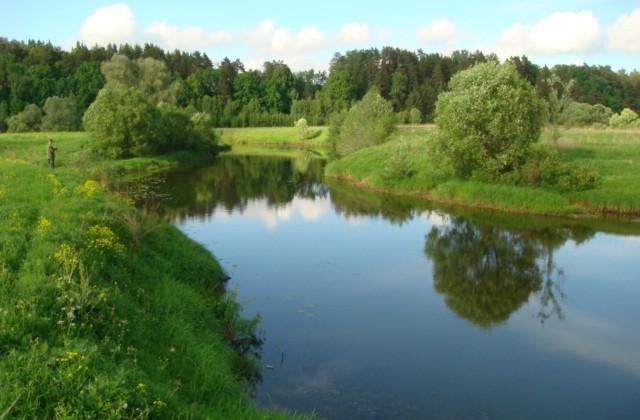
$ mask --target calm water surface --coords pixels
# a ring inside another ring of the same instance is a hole
[[[417,201],[387,197],[321,183],[322,164],[305,156],[295,159],[224,157],[211,167],[170,174],[163,188],[170,196],[161,209],[185,233],[214,252],[228,273],[248,316],[260,313],[265,341],[263,349],[263,379],[256,390],[258,403],[319,414],[332,419],[380,418],[469,419],[640,419],[640,224],[616,221],[595,222],[519,217],[438,209]]]

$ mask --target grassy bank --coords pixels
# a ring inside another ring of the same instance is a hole
[[[225,128],[220,130],[220,143],[236,146],[286,146],[320,148],[324,147],[326,143],[328,132],[327,127],[309,127],[310,135],[305,139],[301,138],[295,127],[262,127],[258,128]]]
[[[514,212],[556,215],[597,214],[607,213],[622,214],[640,214],[640,184],[636,181],[640,168],[640,131],[575,129],[564,131],[557,145],[566,159],[597,171],[603,177],[600,185],[595,189],[577,192],[548,188],[539,188],[503,185],[453,179],[444,174],[441,167],[429,156],[429,143],[434,127],[397,129],[389,142],[377,147],[361,150],[343,159],[330,163],[326,169],[326,176],[359,186],[393,193],[414,195],[445,203]],[[542,142],[551,143],[549,136],[543,135]]]
[[[83,133],[55,134],[58,141],[60,167],[53,172],[46,169],[44,134],[0,135],[0,417],[15,418],[289,418],[279,411],[258,411],[249,396],[250,379],[260,372],[255,352],[255,320],[241,320],[235,298],[224,293],[224,273],[208,251],[188,239],[173,226],[136,210],[127,200],[106,190],[100,183],[87,178],[91,165],[84,154],[86,139]],[[157,160],[160,166],[170,163],[173,158]]]

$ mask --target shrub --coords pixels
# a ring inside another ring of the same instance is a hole
[[[619,114],[613,114],[609,120],[609,125],[614,128],[640,128],[640,119],[637,113],[630,109],[626,108]]]
[[[538,146],[531,149],[529,158],[526,164],[522,166],[518,172],[514,173],[510,180],[514,183],[545,187],[556,188],[563,190],[574,190],[581,191],[595,188],[600,183],[600,176],[595,172],[583,167],[565,162],[557,150],[546,147]]]
[[[54,96],[46,100],[43,108],[45,115],[42,120],[42,130],[47,131],[71,131],[79,129],[80,125],[80,119],[77,108],[76,101],[72,98],[66,98]]]
[[[340,135],[342,126],[347,115],[347,111],[343,111],[335,112],[329,116],[329,123],[327,143],[331,154],[335,157],[337,157],[337,145]]]
[[[376,91],[371,91],[365,95],[361,101],[356,103],[346,114],[342,123],[338,129],[339,133],[336,139],[335,148],[338,156],[345,156],[363,148],[383,143],[392,131],[394,123],[393,109],[390,103],[385,100]]]
[[[437,146],[450,162],[457,176],[468,178],[475,174],[481,173],[493,180],[521,166],[526,162],[530,146],[537,141],[541,132],[544,114],[544,108],[533,87],[520,77],[516,69],[512,64],[490,62],[477,65],[454,76],[449,83],[450,91],[441,94],[436,105],[436,122],[441,132]]]
[[[33,104],[30,104],[25,107],[23,111],[15,115],[8,118],[7,123],[9,132],[22,132],[39,131],[42,119],[42,113],[39,107]]]
[[[423,120],[423,117],[421,111],[416,108],[412,108],[409,112],[408,121],[409,123],[414,125],[421,124]]]
[[[611,116],[613,115],[613,111],[609,108],[600,104],[592,105],[585,103],[571,102],[563,111],[560,117],[560,123],[561,123],[568,127],[581,127],[597,125],[607,125]]]
[[[303,140],[307,138],[309,136],[310,132],[307,121],[305,118],[301,118],[296,121],[295,126],[296,129],[298,134],[298,137]]]

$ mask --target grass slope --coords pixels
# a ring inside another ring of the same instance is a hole
[[[640,214],[640,184],[636,181],[640,170],[640,130],[605,130],[573,129],[564,132],[557,145],[567,159],[595,170],[602,176],[601,185],[589,191],[569,192],[553,189],[513,186],[452,179],[442,172],[442,168],[429,155],[429,140],[433,127],[397,129],[389,142],[379,146],[362,150],[328,165],[325,173],[327,177],[341,180],[355,185],[394,193],[415,195],[446,203],[515,212],[562,215],[614,213],[619,214]],[[547,137],[543,136],[542,142],[550,142]]]
[[[83,175],[90,166],[82,152],[87,139],[83,133],[54,134],[58,141],[60,168],[52,172],[46,168],[45,134],[0,135],[0,417],[19,418],[215,418],[235,419],[292,417],[276,410],[259,411],[250,399],[248,382],[244,378],[257,372],[256,359],[251,356],[254,321],[239,319],[239,307],[233,297],[225,294],[223,271],[208,251],[188,239],[172,225],[137,211],[126,199],[109,192],[99,183],[88,179]]]

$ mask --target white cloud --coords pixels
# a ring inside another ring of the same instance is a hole
[[[340,43],[347,44],[355,44],[368,42],[370,38],[370,32],[369,27],[361,23],[353,22],[343,27],[338,33],[337,38]]]
[[[601,41],[602,35],[600,24],[591,11],[583,11],[579,12],[555,12],[532,25],[516,24],[508,28],[502,35],[495,47],[489,48],[504,57],[508,56],[526,54],[532,56],[543,56],[565,54],[587,53],[596,49]]]
[[[257,27],[243,32],[241,38],[247,49],[249,54],[245,59],[245,64],[250,68],[260,68],[264,61],[276,59],[283,60],[294,70],[318,66],[311,57],[315,53],[327,47],[327,39],[324,33],[314,26],[304,27],[296,33],[285,27],[278,27],[274,21],[266,20],[259,23]]]
[[[280,205],[271,205],[264,199],[250,200],[245,207],[241,209],[235,209],[230,212],[223,206],[216,208],[212,214],[212,217],[224,219],[240,215],[240,217],[250,220],[257,220],[263,223],[265,227],[272,230],[277,229],[280,224],[291,220],[293,216],[298,216],[305,220],[313,222],[320,220],[330,211],[331,206],[328,200],[324,199],[315,200],[311,199],[295,197],[291,202]]]
[[[182,28],[170,25],[164,22],[156,22],[145,29],[144,34],[160,46],[171,49],[181,49],[192,50],[209,48],[218,45],[231,43],[233,38],[231,33],[224,31],[217,31],[211,32],[201,28],[195,27]]]
[[[458,39],[460,35],[454,24],[449,20],[445,18],[434,21],[425,26],[418,29],[417,34],[418,41],[424,44],[431,45],[451,44]]]
[[[83,22],[77,40],[89,45],[115,43],[121,43],[133,41],[136,35],[136,25],[134,15],[132,11],[127,4],[120,3],[99,8]]]
[[[244,40],[248,43],[248,47],[253,50],[261,53],[270,52],[278,54],[292,54],[304,52],[312,52],[326,47],[326,37],[316,26],[302,28],[298,33],[294,34],[287,28],[281,27],[277,27],[274,21],[268,20],[262,22],[255,28],[245,32]]]
[[[640,53],[640,7],[629,14],[625,14],[619,17],[614,24],[611,30],[609,41],[609,46],[611,50],[632,53]]]

